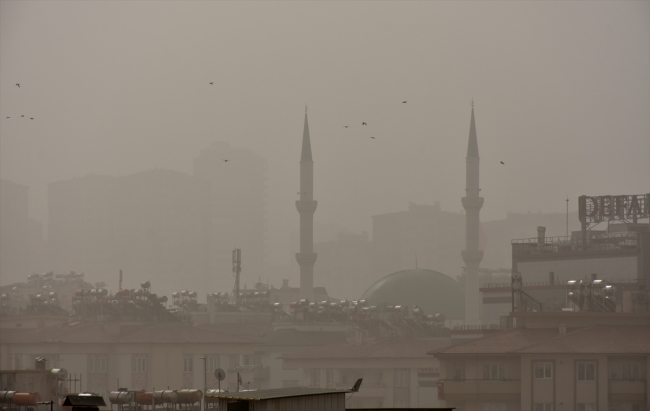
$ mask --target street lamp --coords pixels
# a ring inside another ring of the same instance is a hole
[[[199,359],[202,359],[204,363],[204,382],[203,401],[203,410],[205,410],[205,400],[207,392],[207,357],[199,357]]]

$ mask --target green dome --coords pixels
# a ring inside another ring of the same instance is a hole
[[[446,275],[436,271],[424,269],[413,269],[398,272],[388,275],[377,281],[367,289],[361,298],[367,300],[369,305],[389,304],[394,305],[417,305],[423,309],[426,314],[444,313],[447,319],[464,319],[465,303],[464,290],[457,281]]]

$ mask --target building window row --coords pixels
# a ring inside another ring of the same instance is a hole
[[[88,358],[88,373],[106,373],[106,356],[102,355],[90,355]]]
[[[506,379],[505,364],[501,363],[484,363],[483,366],[483,380],[499,380]]]

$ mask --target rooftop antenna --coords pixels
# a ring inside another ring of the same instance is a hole
[[[235,276],[235,295],[234,302],[235,300],[235,305],[239,305],[240,278],[241,266],[241,249],[235,248],[232,253],[232,261],[233,267],[232,269]]]

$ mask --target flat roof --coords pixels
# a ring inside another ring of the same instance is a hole
[[[320,395],[335,394],[345,394],[353,391],[350,389],[325,389],[317,388],[295,387],[285,388],[269,389],[253,391],[246,391],[227,393],[220,393],[216,395],[206,395],[206,399],[211,398],[252,401],[257,401],[293,397]]]

